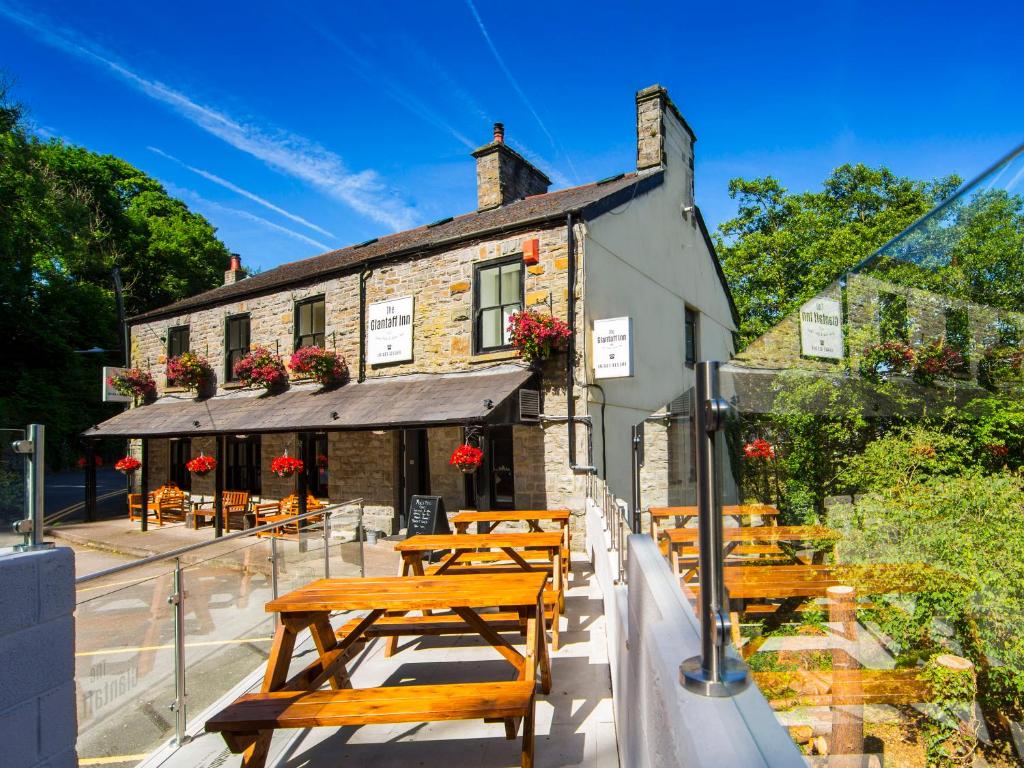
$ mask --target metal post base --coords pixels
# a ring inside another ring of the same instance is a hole
[[[710,697],[726,697],[734,695],[747,688],[750,683],[750,677],[746,665],[739,661],[728,657],[723,658],[720,673],[720,680],[713,680],[703,668],[701,656],[694,656],[684,661],[680,666],[680,682],[689,690],[700,695]]]

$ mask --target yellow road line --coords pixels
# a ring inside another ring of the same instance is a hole
[[[75,657],[87,657],[103,655],[172,649],[174,644],[162,644],[160,645],[129,647],[121,647],[91,651],[75,652]],[[258,642],[271,642],[273,637],[268,636],[264,637],[245,638],[229,640],[201,641],[186,643],[185,648],[247,643]]]
[[[136,763],[148,757],[148,754],[125,755],[87,758],[79,758],[78,762],[79,766],[100,765],[107,765],[132,762]]]
[[[104,583],[100,585],[76,588],[76,592],[87,592],[87,591],[103,589],[119,586],[143,583],[143,582],[156,579],[164,575],[169,575],[172,571],[168,570],[166,573],[162,573],[134,580]]]

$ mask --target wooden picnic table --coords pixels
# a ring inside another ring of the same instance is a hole
[[[450,553],[428,571],[428,575],[486,575],[524,571],[542,571],[551,579],[550,596],[545,602],[553,605],[550,621],[552,632],[552,646],[556,651],[559,646],[559,618],[564,606],[564,582],[562,564],[563,535],[559,532],[524,533],[454,534],[417,535],[396,543],[394,547],[402,556],[400,575],[424,575],[423,555],[446,549]],[[386,655],[393,653],[397,645],[397,638],[388,643]],[[530,561],[531,552],[543,556],[544,562]]]
[[[526,523],[531,532],[542,533],[541,522],[549,522],[558,523],[559,529],[563,534],[564,540],[562,565],[563,569],[563,577],[567,576],[570,565],[569,561],[571,545],[570,523],[571,513],[567,508],[556,510],[518,510],[496,511],[463,511],[454,516],[451,521],[459,534],[467,534],[470,525],[475,523],[485,528],[481,533],[492,533],[496,527],[504,523]]]
[[[681,520],[678,526],[685,526],[688,521],[697,518],[699,514],[697,506],[673,506],[669,507],[653,507],[649,509],[651,520],[651,534],[656,542],[659,538],[659,521],[677,518]],[[742,504],[738,505],[722,505],[722,516],[734,518],[738,524],[742,525],[743,518],[760,517],[774,525],[780,512],[776,507],[765,504]]]
[[[479,576],[429,576],[321,579],[266,604],[266,611],[281,614],[268,660],[261,693],[242,696],[206,723],[206,732],[221,732],[231,752],[244,753],[242,765],[246,768],[263,768],[274,729],[355,726],[368,724],[477,719],[505,722],[506,738],[514,738],[520,718],[523,724],[522,767],[532,768],[534,700],[538,666],[543,693],[551,691],[550,663],[541,622],[546,577],[541,572]],[[463,631],[478,634],[517,670],[515,681],[425,685],[405,685],[355,690],[345,665],[372,634],[373,626],[389,613],[448,611],[463,624]],[[525,639],[525,653],[521,652],[493,629],[480,609],[503,605],[518,614]],[[289,680],[287,676],[299,632],[310,629],[319,657]],[[365,616],[335,632],[329,621],[333,611],[368,611]],[[327,682],[332,690],[317,690]]]
[[[822,525],[804,526],[766,526],[732,527],[723,529],[723,558],[733,554],[742,555],[784,555],[795,564],[803,564],[790,545],[800,542],[834,542],[842,538],[839,532]],[[663,532],[668,542],[672,566],[676,575],[689,582],[697,573],[696,560],[698,552],[699,528],[667,528]],[[818,549],[815,553],[810,564],[820,564],[825,551]],[[692,566],[682,575],[683,564]]]

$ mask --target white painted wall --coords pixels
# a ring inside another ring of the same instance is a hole
[[[593,384],[592,337],[594,319],[623,316],[633,317],[634,377],[599,380],[605,396],[606,469],[602,461],[600,392],[586,388],[586,408],[594,422],[595,462],[615,495],[630,499],[630,428],[693,385],[693,371],[684,365],[684,313],[687,305],[699,311],[698,359],[729,359],[733,350],[732,334],[735,330],[728,299],[694,215],[682,216],[682,207],[692,205],[690,158],[693,152],[690,136],[669,109],[664,117],[666,166],[662,185],[587,223],[583,241],[586,338],[586,381]]]

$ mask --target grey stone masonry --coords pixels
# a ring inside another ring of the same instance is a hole
[[[0,557],[0,717],[0,764],[7,768],[74,768],[77,764],[76,745],[77,725],[74,674],[74,554],[69,548],[55,548]]]
[[[551,182],[548,177],[519,154],[504,144],[504,128],[500,123],[495,125],[494,141],[472,152],[477,162],[478,210],[485,210],[504,205],[529,196],[546,193]]]

